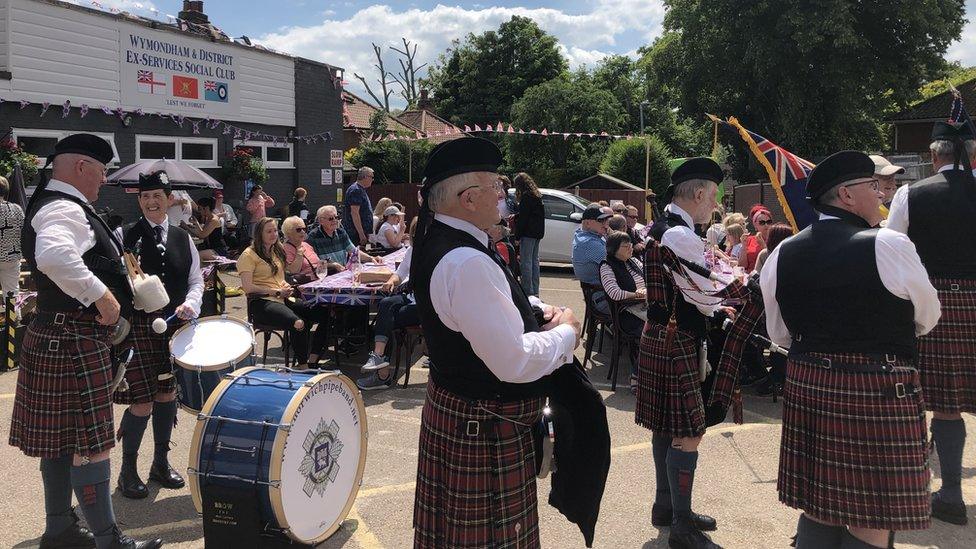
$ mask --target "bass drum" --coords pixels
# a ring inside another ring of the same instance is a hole
[[[322,542],[337,530],[353,505],[361,483],[367,449],[367,429],[364,405],[357,387],[346,376],[336,373],[300,372],[282,369],[278,371],[248,367],[229,374],[210,396],[197,420],[190,450],[189,471],[190,490],[197,513],[203,513],[204,493],[221,488],[255,490],[258,502],[258,511],[267,531],[279,530],[296,542],[313,545]]]

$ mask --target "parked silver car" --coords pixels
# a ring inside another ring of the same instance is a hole
[[[590,201],[565,191],[541,188],[542,198],[545,211],[545,235],[540,244],[539,254],[540,262],[571,264],[572,260],[572,244],[575,231],[579,228],[582,217],[582,213]],[[510,195],[514,195],[514,190],[509,190]]]

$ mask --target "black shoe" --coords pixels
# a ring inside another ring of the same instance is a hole
[[[672,523],[673,515],[671,507],[665,507],[661,505],[655,504],[652,507],[652,525],[659,527],[670,527]],[[699,514],[691,512],[691,522],[692,526],[701,531],[713,531],[717,529],[717,523],[715,519],[707,515]]]
[[[137,541],[122,533],[116,525],[112,528],[114,537],[109,549],[158,549],[163,545],[162,540],[158,538],[146,541]]]
[[[740,384],[742,388],[750,388],[755,387],[763,383],[768,379],[768,375],[761,375],[757,376],[749,375],[745,375]]]
[[[338,343],[337,349],[339,353],[347,357],[352,357],[359,353],[360,348],[346,340],[343,340]]]
[[[723,549],[718,545],[711,541],[710,537],[705,534],[693,526],[690,521],[677,521],[673,524],[669,533],[668,546],[672,549]]]
[[[149,493],[146,485],[141,479],[138,474],[136,466],[136,456],[129,457],[124,454],[118,481],[118,488],[120,492],[124,497],[132,499],[142,499],[148,496]]]
[[[149,479],[158,483],[165,488],[174,489],[178,489],[185,486],[185,480],[176,470],[169,465],[167,461],[154,461],[149,474]]]
[[[775,391],[774,384],[771,379],[768,375],[767,377],[754,386],[754,388],[757,396],[769,396],[773,395]]]
[[[94,549],[96,546],[95,537],[88,529],[83,527],[78,524],[79,518],[72,508],[71,513],[74,523],[57,535],[50,535],[46,534],[42,535],[39,545],[40,549]]]
[[[965,504],[963,503],[951,503],[942,499],[939,491],[931,494],[931,517],[949,523],[959,525],[966,525],[968,521]]]

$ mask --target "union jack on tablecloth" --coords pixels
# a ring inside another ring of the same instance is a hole
[[[817,219],[817,214],[806,198],[806,181],[815,164],[797,156],[760,135],[746,129],[733,117],[726,123],[735,128],[765,169],[775,190],[779,201],[789,222],[797,232]]]

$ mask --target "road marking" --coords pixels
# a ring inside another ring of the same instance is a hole
[[[582,293],[581,289],[577,288],[564,289],[560,288],[541,288],[542,291],[551,292],[572,292],[580,294],[582,297]]]
[[[415,490],[416,482],[408,482],[406,483],[391,485],[386,485],[373,488],[361,489],[358,497],[369,497],[377,495],[382,495]]]
[[[356,520],[357,526],[350,539],[355,541],[361,549],[383,549],[384,547],[373,533],[364,519],[359,514],[356,505],[354,504],[347,515],[346,520]]]
[[[2,393],[4,394],[0,394],[0,400],[3,400],[12,399],[15,397],[15,393]]]

